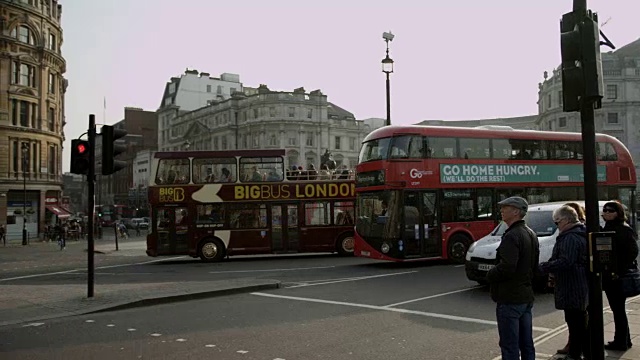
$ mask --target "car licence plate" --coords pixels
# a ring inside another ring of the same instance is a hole
[[[496,265],[488,264],[478,264],[478,270],[487,271],[488,271],[494,267]]]

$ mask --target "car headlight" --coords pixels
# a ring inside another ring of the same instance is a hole
[[[467,251],[469,253],[473,253],[477,244],[477,242],[473,242],[470,246]]]

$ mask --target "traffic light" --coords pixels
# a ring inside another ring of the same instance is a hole
[[[580,111],[582,100],[595,103],[595,108],[600,108],[603,89],[599,31],[596,14],[589,12],[578,11],[564,14],[561,23],[561,40],[563,107],[564,112]]]
[[[87,175],[89,170],[90,164],[90,151],[89,141],[77,139],[73,139],[71,146],[71,173],[76,174]]]
[[[102,138],[102,175],[110,175],[126,167],[126,161],[115,160],[116,156],[126,151],[127,149],[126,145],[114,143],[119,139],[127,135],[126,131],[122,129],[118,129],[108,125],[104,125],[101,132]]]

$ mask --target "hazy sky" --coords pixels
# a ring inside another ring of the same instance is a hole
[[[411,124],[427,119],[473,119],[529,115],[537,113],[537,86],[546,70],[550,72],[560,64],[559,20],[564,13],[571,11],[573,0],[431,0],[427,1],[329,0],[245,0],[240,2],[213,0],[60,0],[64,33],[63,54],[67,62],[66,124],[67,150],[71,140],[87,130],[89,113],[95,113],[99,123],[103,118],[103,100],[106,96],[106,124],[113,124],[123,118],[125,105],[156,111],[160,103],[165,84],[173,76],[180,76],[188,66],[218,77],[223,72],[238,73],[244,86],[254,87],[266,83],[272,90],[289,91],[302,86],[308,91],[320,89],[330,101],[352,112],[357,118],[386,117],[385,76],[381,71],[381,61],[386,54],[382,32],[390,30],[396,37],[390,44],[390,55],[396,64],[391,78],[391,116],[393,124]],[[602,29],[615,45],[621,46],[639,38],[640,0],[588,0],[588,7],[599,13],[600,24],[610,19]],[[64,152],[64,170],[68,172],[69,152]]]

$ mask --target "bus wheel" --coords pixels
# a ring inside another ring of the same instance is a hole
[[[208,239],[201,242],[199,250],[199,254],[202,261],[209,262],[216,262],[222,260],[224,256],[224,245],[219,240],[215,239]]]
[[[461,264],[465,262],[466,253],[471,241],[467,236],[461,234],[457,234],[452,236],[449,240],[449,247],[448,245],[449,253],[449,259],[455,263]]]
[[[342,236],[338,239],[338,240],[336,244],[337,251],[340,255],[344,256],[348,256],[353,255],[354,251],[354,244],[355,242],[353,234],[347,234]]]

